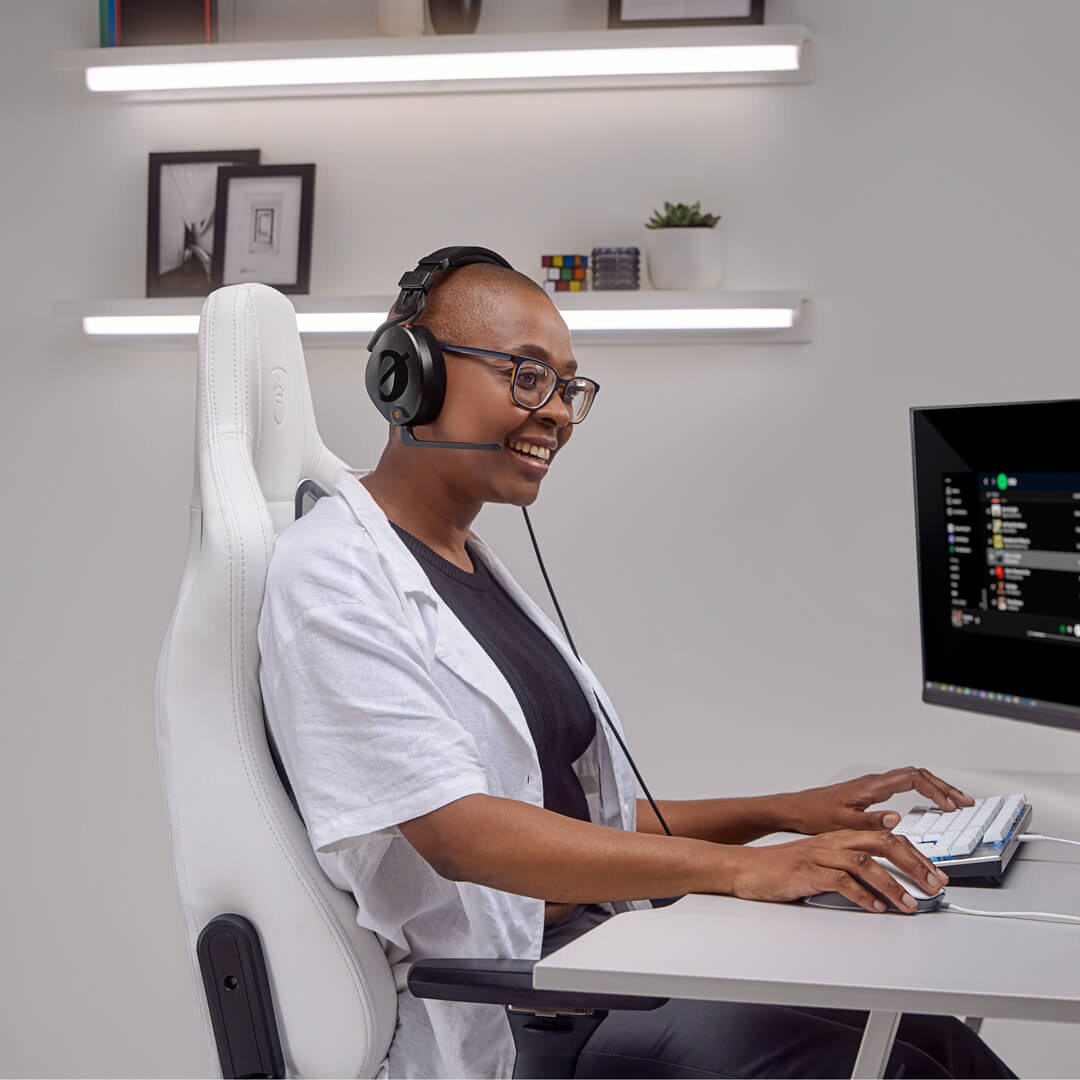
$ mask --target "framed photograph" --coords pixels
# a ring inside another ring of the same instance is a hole
[[[286,293],[309,293],[315,164],[299,165],[230,166],[219,169],[217,177],[215,236],[219,239],[214,248],[211,274],[212,288],[244,282],[261,282]]]
[[[209,293],[214,245],[218,168],[224,165],[258,165],[261,151],[255,149],[156,153],[150,153],[149,160],[146,296],[153,297],[205,295]]]
[[[696,25],[759,25],[764,23],[764,0],[609,0],[608,27],[616,28],[666,27]]]

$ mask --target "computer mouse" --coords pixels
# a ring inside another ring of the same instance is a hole
[[[937,909],[945,898],[946,893],[944,887],[935,893],[930,893],[906,872],[884,857],[874,856],[874,860],[891,874],[917,902],[916,908],[910,912],[897,906],[890,897],[884,895],[866,881],[861,882],[885,902],[889,911],[907,914],[915,914],[929,912]],[[815,906],[846,910],[865,911],[861,906],[839,892],[826,892],[803,898],[805,903]]]

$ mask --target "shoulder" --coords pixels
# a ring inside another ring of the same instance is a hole
[[[370,534],[354,517],[340,498],[322,498],[306,516],[285,528],[277,538],[268,569],[263,608],[263,621],[270,619],[283,628],[294,623],[306,610],[348,603],[379,605],[398,602],[398,594],[388,562]]]

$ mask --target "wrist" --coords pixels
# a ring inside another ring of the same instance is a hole
[[[788,792],[761,797],[766,804],[765,814],[768,820],[764,822],[769,832],[788,832],[801,833],[805,832],[801,804],[801,792]]]

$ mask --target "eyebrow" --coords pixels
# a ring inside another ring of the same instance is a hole
[[[548,351],[541,345],[529,343],[520,346],[514,350],[515,354],[523,355],[542,360],[550,364],[554,367],[555,366]],[[568,372],[571,376],[576,373],[578,369],[578,364],[576,360],[571,360],[568,365]]]

